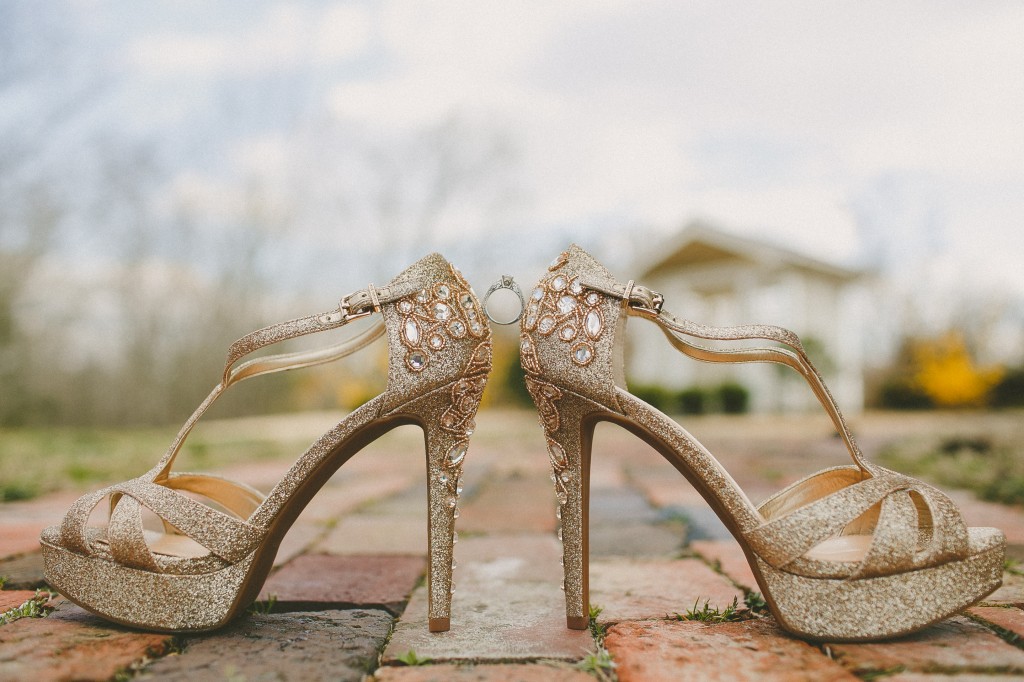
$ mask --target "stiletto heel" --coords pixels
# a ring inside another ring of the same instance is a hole
[[[591,440],[595,424],[601,420],[621,425],[651,445],[679,470],[708,502],[742,546],[771,612],[782,627],[807,639],[836,641],[867,641],[913,632],[981,600],[1001,584],[1005,539],[996,528],[968,528],[950,499],[931,486],[865,461],[832,397],[794,333],[766,325],[718,328],[679,319],[664,311],[662,296],[630,281],[623,286],[581,248],[574,246],[555,259],[532,294],[522,319],[521,357],[528,388],[537,406],[552,465],[562,522],[567,624],[573,628],[586,627],[588,612],[588,495]],[[675,348],[695,359],[710,362],[771,362],[787,365],[805,378],[849,450],[854,465],[830,468],[806,477],[755,507],[711,453],[673,420],[626,391],[619,336],[629,315],[655,323]],[[719,350],[693,344],[693,338],[723,341],[762,339],[777,343],[775,347]]]
[[[564,588],[565,594],[567,628],[585,631],[589,626],[589,495],[590,449],[595,421],[586,419],[599,406],[568,391],[560,391],[552,385],[528,378],[528,388],[537,404],[551,405],[554,400],[559,400],[559,409],[547,411],[548,419],[544,421],[549,460],[551,465],[559,521],[558,536],[563,546]]]
[[[429,630],[433,632],[448,631],[450,623],[450,608],[453,590],[454,545],[456,540],[455,521],[459,515],[458,503],[462,492],[462,465],[467,453],[470,438],[475,428],[475,417],[486,382],[486,374],[490,366],[490,347],[482,344],[470,360],[466,376],[440,391],[441,395],[409,404],[409,409],[419,412],[412,418],[419,421],[424,430],[428,477],[428,544],[429,548],[428,593]]]
[[[425,432],[428,503],[430,631],[447,630],[450,623],[452,548],[462,470],[473,422],[491,365],[490,332],[475,294],[460,272],[435,253],[412,265],[383,288],[369,287],[344,298],[336,310],[267,327],[247,335],[231,346],[221,381],[187,421],[157,466],[135,479],[84,496],[71,506],[62,524],[43,530],[41,541],[46,581],[69,599],[103,617],[122,624],[166,632],[203,631],[222,626],[256,597],[271,567],[283,535],[316,492],[347,459],[386,432],[402,424],[418,424]],[[318,365],[347,356],[386,334],[389,347],[388,389],[355,410],[306,450],[267,496],[252,488],[216,476],[171,472],[172,465],[191,429],[214,401],[232,384],[263,374]],[[326,349],[267,356],[240,362],[255,350],[295,337],[340,328],[351,321],[377,314],[383,317],[361,335]],[[105,497],[111,501],[107,527],[89,525],[92,511]],[[162,519],[163,532],[143,529],[143,507]]]

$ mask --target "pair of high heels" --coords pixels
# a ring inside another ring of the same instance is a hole
[[[669,315],[660,295],[634,283],[620,284],[585,251],[574,245],[556,258],[525,304],[521,320],[521,363],[543,427],[561,515],[567,626],[578,630],[588,627],[588,527],[590,451],[594,427],[601,420],[619,424],[656,448],[698,489],[740,543],[773,615],[786,631],[814,640],[864,641],[913,632],[979,601],[1001,584],[1005,540],[998,529],[966,527],[955,504],[933,487],[865,461],[829,392],[794,333],[774,326],[710,327]],[[73,504],[61,524],[44,530],[41,539],[47,581],[69,599],[112,621],[158,631],[206,631],[223,625],[258,596],[285,532],[315,493],[349,457],[390,429],[403,424],[418,424],[425,433],[427,475],[429,630],[449,630],[454,529],[463,466],[479,403],[491,366],[491,335],[481,303],[459,271],[438,254],[425,257],[381,288],[370,286],[344,298],[337,309],[268,327],[245,336],[230,347],[221,381],[185,424],[160,462],[143,476],[85,495]],[[626,391],[621,359],[622,331],[627,316],[656,323],[673,346],[690,357],[709,362],[771,362],[789,365],[807,380],[848,448],[854,463],[808,476],[755,507],[715,458],[677,423]],[[390,357],[386,391],[358,408],[314,443],[266,496],[251,487],[211,475],[171,472],[174,459],[197,420],[228,387],[247,378],[334,361],[364,347],[386,335]],[[295,337],[338,328],[369,315],[378,317],[369,329],[350,340],[325,349],[244,359],[258,349]],[[722,351],[693,344],[693,338],[718,340],[763,339],[775,346]],[[109,520],[104,528],[89,525],[90,515],[103,498],[109,498]],[[144,508],[161,518],[164,532],[145,530],[141,521]]]

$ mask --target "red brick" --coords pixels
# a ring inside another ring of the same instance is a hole
[[[558,564],[559,546],[554,536],[511,536],[461,539],[455,549],[459,567],[454,574],[456,590],[453,596],[450,631],[441,634],[429,632],[427,626],[427,590],[424,585],[415,591],[384,653],[383,660],[386,664],[396,662],[398,657],[410,650],[439,662],[467,660],[503,662],[543,659],[576,661],[595,649],[590,632],[567,629],[565,625],[564,594],[559,588],[561,570]]]
[[[260,598],[265,600],[272,595],[276,598],[275,611],[293,611],[334,609],[360,607],[367,608],[383,608],[396,615],[400,612],[417,581],[425,570],[425,559],[418,557],[394,556],[355,556],[305,555],[295,559],[272,575],[264,586]]]
[[[662,559],[636,560],[604,559],[590,562],[590,604],[602,607],[601,622],[662,618],[686,611],[699,602],[701,606],[707,599],[711,607],[725,608],[736,598],[741,605],[744,595],[723,576],[716,573],[699,559],[666,560]]]
[[[1017,545],[1024,544],[1024,510],[1018,507],[977,500],[970,492],[954,490],[949,493],[960,509],[965,522],[970,526],[995,527],[1003,531],[1009,544]]]
[[[585,682],[593,682],[594,678],[588,674],[568,665],[537,663],[532,664],[458,665],[447,664],[406,667],[387,666],[378,670],[373,679],[380,682]]]
[[[38,551],[40,547],[39,542],[39,536],[44,527],[39,523],[20,523],[14,524],[4,523],[0,535],[0,559],[11,557],[22,554]]]
[[[767,618],[749,621],[717,624],[673,621],[626,621],[610,628],[604,642],[617,666],[616,671],[620,682],[646,682],[650,680],[751,681],[760,682],[779,681],[857,680],[854,676],[826,657],[817,648],[785,634]]]
[[[321,523],[304,521],[300,516],[288,531],[278,549],[274,562],[274,566],[282,566],[303,553],[310,547],[322,539],[328,532],[327,526]]]
[[[0,592],[0,614],[14,608],[19,607],[27,601],[35,596],[36,592],[33,590],[6,590]]]
[[[976,616],[1003,629],[1014,633],[1024,640],[1024,611],[1018,608],[1000,607],[975,607],[968,610],[971,615]]]
[[[43,564],[41,552],[35,552],[0,561],[0,575],[6,578],[5,588],[10,589],[27,590],[45,586],[45,581],[43,573]]]
[[[499,478],[491,478],[484,482],[483,487],[473,499],[460,506],[462,513],[457,525],[461,531],[487,533],[516,532],[554,532],[556,527],[556,504],[554,488],[547,474],[515,474]]]
[[[1008,682],[1017,678],[1009,678],[1005,676],[991,675],[980,673],[956,673],[952,674],[934,673],[935,674],[910,672],[908,673],[898,673],[894,675],[878,678],[887,682]]]
[[[833,656],[849,669],[862,673],[902,668],[908,671],[928,672],[938,670],[946,670],[1024,673],[1024,652],[1005,642],[986,628],[963,617],[955,617],[941,622],[913,635],[891,641],[861,644],[828,644]]]
[[[370,554],[399,554],[425,556],[427,551],[427,531],[425,503],[423,518],[359,514],[343,517],[334,529],[322,540],[315,545],[315,551],[337,555]]]
[[[371,500],[387,498],[400,493],[412,486],[417,486],[422,498],[422,514],[426,515],[426,500],[425,483],[421,477],[408,472],[397,472],[389,474],[374,473],[354,475],[347,478],[339,478],[340,473],[346,469],[344,465],[340,471],[321,489],[302,512],[300,520],[321,522],[333,520],[344,514],[349,513]]]
[[[756,591],[760,589],[744,553],[738,543],[734,540],[700,540],[691,542],[689,547],[710,562],[717,562],[721,571],[738,584],[748,589]]]
[[[181,655],[167,656],[146,667],[139,680],[300,680],[304,682],[329,681],[360,682],[377,663],[378,653],[391,629],[392,619],[387,613],[377,610],[329,610],[324,612],[251,615],[236,619],[218,631],[186,638]]]
[[[1004,572],[1003,577],[1003,585],[990,595],[984,599],[984,603],[1015,604],[1024,606],[1024,576],[1014,573]]]
[[[47,618],[25,618],[0,628],[0,679],[64,680],[71,679],[107,679],[147,657],[163,655],[167,650],[171,640],[169,635],[137,632],[109,623],[68,602],[64,602]]]

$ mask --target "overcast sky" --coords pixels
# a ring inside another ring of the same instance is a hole
[[[699,2],[679,1],[495,2],[476,0],[353,2],[79,2],[71,3],[66,24],[88,53],[79,70],[106,69],[111,82],[80,127],[110,128],[114,134],[156,140],[174,153],[176,191],[200,193],[214,206],[239,178],[255,173],[268,180],[331,164],[331,156],[309,161],[311,132],[332,124],[378,144],[404,139],[454,116],[470,130],[500,134],[514,152],[515,219],[484,224],[479,212],[452,213],[430,245],[441,248],[459,232],[556,230],[587,243],[638,226],[665,236],[696,216],[841,263],[880,262],[918,274],[926,260],[930,277],[1024,290],[1024,3],[1011,1]],[[32,105],[14,98],[6,108]]]

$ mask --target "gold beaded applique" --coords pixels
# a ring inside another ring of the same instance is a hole
[[[475,415],[478,410],[486,382],[491,362],[491,340],[485,340],[477,346],[463,373],[463,377],[453,383],[450,392],[451,398],[448,406],[440,417],[440,425],[442,429],[457,436],[454,443],[441,459],[436,475],[437,481],[442,484],[447,492],[447,504],[453,520],[460,517],[458,502],[463,491],[462,470],[469,444],[469,439],[475,431]]]
[[[544,382],[527,375],[525,379],[526,387],[534,401],[546,432],[551,435],[557,431],[560,423],[559,414],[555,402],[562,398],[562,391],[552,384]]]
[[[594,343],[601,338],[606,324],[600,308],[605,296],[595,291],[587,291],[578,277],[574,278],[557,271],[567,262],[567,255],[563,253],[548,267],[553,273],[542,281],[533,292],[526,310],[524,327],[527,332],[535,332],[543,336],[555,335],[562,342],[570,345],[569,353],[572,361],[579,366],[589,365],[595,354]]]
[[[460,339],[468,337],[483,338],[487,332],[475,298],[459,272],[453,266],[452,271],[460,285],[456,286],[443,282],[437,283],[397,302],[396,308],[402,316],[400,335],[402,343],[409,349],[405,358],[405,364],[411,371],[420,372],[428,366],[431,354],[444,348],[450,339]]]

